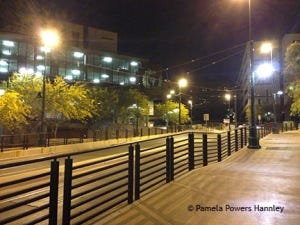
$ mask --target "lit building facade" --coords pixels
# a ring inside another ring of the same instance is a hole
[[[141,85],[145,87],[161,84],[161,76],[156,73],[150,73],[143,67],[147,60],[130,56],[118,54],[118,37],[117,33],[66,22],[54,22],[51,27],[55,27],[59,35],[60,42],[58,46],[45,53],[41,43],[38,31],[33,32],[28,27],[28,33],[21,33],[17,31],[0,31],[0,80],[7,79],[12,72],[27,73],[33,73],[37,75],[46,74],[47,77],[54,77],[58,75],[63,77],[68,81],[84,81],[88,83],[112,85]],[[151,82],[154,78],[157,82]]]
[[[284,59],[286,50],[289,45],[295,41],[300,40],[300,34],[286,34],[282,40],[275,40],[254,42],[253,69],[255,80],[254,88],[255,90],[255,96],[254,94],[256,117],[257,123],[275,121],[275,122],[280,121],[289,120],[289,102],[290,102],[289,98],[286,94],[287,87],[290,81],[284,72]],[[248,43],[245,50],[239,75],[237,82],[239,88],[238,99],[238,111],[240,122],[245,122],[248,114],[250,111],[250,64],[249,43]],[[269,43],[271,47],[268,51],[262,52],[261,49],[265,43]]]

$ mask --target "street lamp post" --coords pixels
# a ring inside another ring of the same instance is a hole
[[[225,96],[225,98],[228,102],[228,108],[229,118],[228,127],[230,131],[230,126],[231,112],[231,103],[230,105],[231,101],[230,103],[231,99],[231,94],[227,93],[228,94],[225,94],[224,98]]]
[[[252,21],[251,14],[251,0],[248,0],[249,12],[249,45],[250,61],[249,65],[250,73],[250,93],[251,103],[250,107],[251,115],[250,125],[249,134],[249,141],[248,148],[253,149],[259,149],[260,147],[259,143],[259,139],[257,135],[256,121],[255,116],[255,89],[254,91],[255,81],[253,65],[254,60],[253,53],[254,44],[252,38],[252,29],[251,25]]]
[[[193,110],[192,112],[193,108],[193,104],[192,100],[189,100],[188,102],[190,105],[190,110],[191,124],[192,127],[193,123],[192,118],[192,114]]]
[[[181,88],[185,87],[187,84],[187,80],[183,78],[178,81],[179,91],[179,111],[178,115],[179,115],[178,119],[179,123],[178,121],[179,128],[181,131],[181,126],[180,128],[181,124],[181,103],[182,99],[181,97],[182,93],[181,92]]]
[[[46,61],[47,53],[51,51],[52,50],[50,49],[58,44],[58,36],[56,32],[51,30],[45,30],[41,32],[40,37],[41,35],[41,40],[43,45],[42,49],[44,52],[44,70],[42,84],[42,103],[41,118],[41,122],[40,133],[41,131],[40,138],[40,145],[46,145],[45,138],[45,127],[46,129],[45,122],[45,112],[46,88]]]

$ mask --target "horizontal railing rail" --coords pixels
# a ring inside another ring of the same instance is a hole
[[[12,222],[22,224],[31,224],[48,221],[49,224],[83,224],[87,222],[96,221],[115,210],[125,206],[160,187],[197,168],[222,161],[247,144],[249,132],[245,126],[233,130],[216,133],[210,133],[197,131],[176,133],[176,134],[109,147],[78,152],[66,153],[26,160],[6,163],[0,163],[0,186],[1,190],[0,199],[0,225]],[[258,132],[260,139],[272,130],[261,127]],[[107,155],[100,155],[104,152],[112,152]]]

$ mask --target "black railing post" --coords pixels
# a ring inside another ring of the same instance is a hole
[[[70,219],[71,211],[71,201],[72,183],[72,175],[73,159],[72,159],[69,157],[65,159],[65,164],[64,183],[64,187],[63,206],[63,225],[70,225],[70,223],[71,217]]]
[[[173,180],[174,180],[174,161],[173,163],[174,158],[173,153],[174,155],[174,141],[173,137],[167,137],[166,140],[166,182],[168,183]]]
[[[131,143],[128,149],[128,204],[131,204],[133,201],[133,188],[134,176],[133,172],[134,168],[134,148]]]
[[[227,133],[227,148],[228,152],[227,150],[227,155],[230,156],[231,154],[231,133],[229,130]]]
[[[194,133],[189,133],[188,137],[189,139],[189,155],[188,153],[189,159],[189,171],[193,170],[195,168],[194,153]]]
[[[203,137],[202,149],[203,151],[203,166],[207,166],[208,164],[208,157],[207,153],[208,149],[207,136],[206,132],[205,134],[204,132]]]
[[[1,143],[1,152],[3,152],[4,148],[4,137],[2,136],[0,137]]]
[[[170,137],[170,157],[171,155],[170,160],[170,175],[171,181],[174,180],[174,138],[172,137]]]
[[[244,129],[244,145],[247,145],[247,141],[248,139],[247,134],[247,130],[245,126],[244,128],[241,129]]]
[[[26,149],[25,145],[26,147],[26,135],[24,133],[23,138],[23,147],[22,145],[24,151]]]
[[[141,199],[140,198],[140,145],[138,142],[135,146],[135,200]]]
[[[219,163],[222,159],[222,147],[221,134],[218,134],[217,137],[217,145],[218,157],[218,161]]]
[[[59,162],[58,162],[55,157],[54,161],[51,162],[51,166],[50,185],[50,197],[49,202],[49,225],[56,225],[57,223],[58,202],[58,196],[59,178]]]
[[[243,138],[243,128],[241,128],[240,131],[241,131],[240,136],[241,140],[240,141],[240,147],[243,148],[244,141]],[[258,138],[260,138],[259,136]]]
[[[116,129],[116,139],[119,139],[119,129]]]
[[[235,151],[238,151],[238,129],[236,129],[235,132]]]
[[[105,129],[105,140],[108,140],[109,138],[109,132],[107,126]]]

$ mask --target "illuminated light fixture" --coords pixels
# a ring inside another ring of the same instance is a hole
[[[22,67],[19,69],[19,73],[24,74],[33,74],[34,72],[34,71],[32,68],[28,68],[28,69],[24,67]]]
[[[267,54],[268,53],[272,52],[272,48],[273,48],[271,43],[267,42],[268,43],[264,43],[262,44],[260,49],[261,53]]]
[[[49,47],[43,46],[40,48],[41,51],[47,53],[51,52],[51,49]]]
[[[139,64],[135,61],[133,61],[129,64],[132,66],[137,66]]]
[[[9,64],[5,61],[3,60],[0,60],[0,65],[3,66],[7,66]]]
[[[231,97],[231,95],[227,93],[226,92],[225,96],[224,96],[227,101],[230,101]]]
[[[21,67],[19,70],[19,73],[24,74],[27,72],[25,67]]]
[[[38,71],[34,74],[38,77],[42,77],[42,75],[43,75],[41,71]]]
[[[259,65],[257,69],[256,70],[257,75],[262,78],[267,78],[271,76],[274,71],[274,70],[273,66],[269,63],[264,63],[260,65]]]
[[[100,83],[100,79],[96,78],[94,80],[93,78],[93,83]]]
[[[59,38],[57,32],[53,30],[44,30],[40,33],[43,44],[48,47],[52,47],[57,45],[59,41]]]
[[[276,93],[279,95],[282,95],[283,93],[284,92],[280,90]]]
[[[179,80],[178,83],[179,88],[184,87],[188,86],[187,85],[187,80],[184,78],[183,78]]]
[[[109,78],[109,75],[106,74],[102,74],[101,77],[104,78]]]
[[[43,60],[45,58],[43,56],[39,55],[37,55],[36,58],[38,60]]]
[[[0,68],[0,72],[3,73],[7,73],[8,71],[8,69],[6,68]]]
[[[8,50],[4,50],[1,52],[5,55],[11,55],[11,52]]]
[[[112,62],[112,58],[110,57],[104,57],[103,60],[104,62],[111,63]]]
[[[126,84],[124,82],[120,82],[120,85],[124,86],[122,85]]]
[[[34,74],[34,70],[32,68],[28,68],[27,71],[28,74]]]
[[[133,83],[136,82],[136,77],[131,77],[130,76],[129,81]]]
[[[72,72],[71,73],[74,75],[80,75],[80,70],[74,69],[70,71]]]
[[[45,70],[45,66],[43,65],[38,65],[37,68],[38,70],[43,71]]]
[[[82,58],[84,54],[85,53],[79,52],[74,52],[73,55],[75,58]]]
[[[64,79],[69,80],[73,80],[73,76],[71,75],[66,75],[64,78]]]
[[[4,46],[10,47],[14,47],[14,42],[12,41],[7,40],[3,40],[3,42],[2,42]]]

